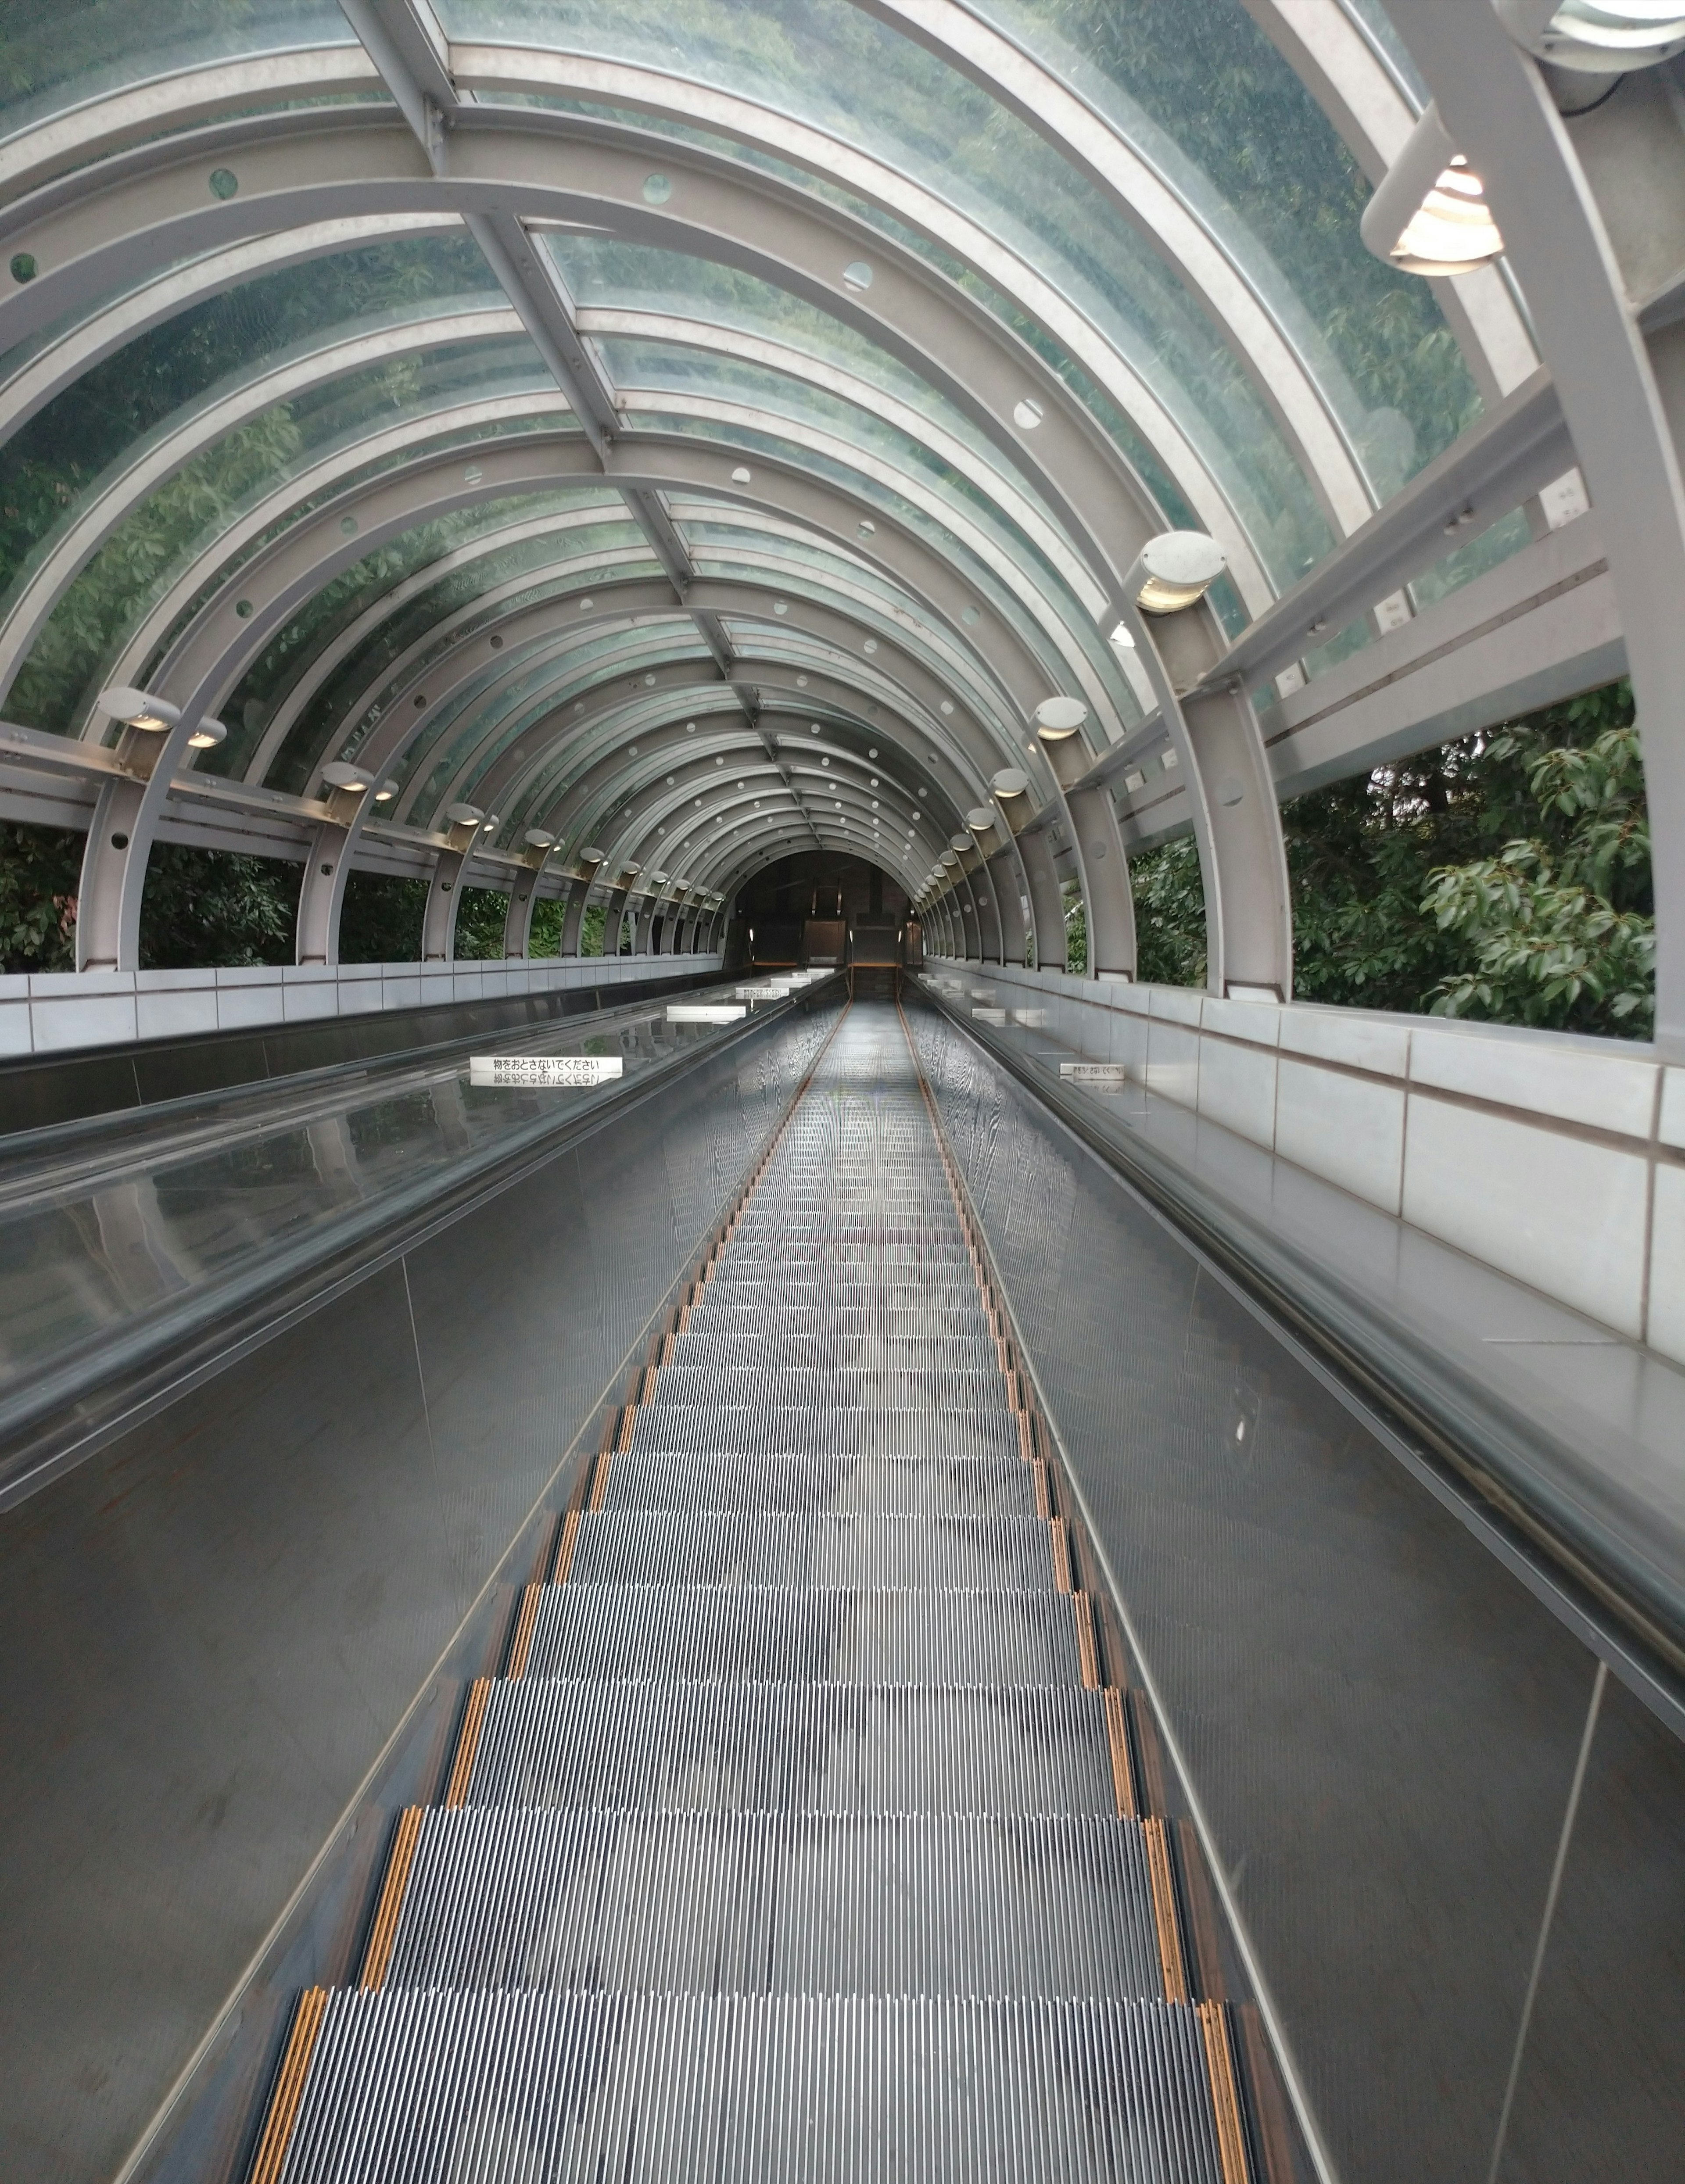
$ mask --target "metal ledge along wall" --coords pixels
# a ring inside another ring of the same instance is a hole
[[[667,1097],[632,1108],[522,1184],[490,1198],[0,1518],[0,1709],[8,1748],[0,1833],[0,2176],[48,2184],[116,2175],[248,1970],[414,1700],[423,1698],[488,1585],[517,1586],[527,1573],[501,1560],[789,1100],[832,1019],[821,1004],[707,1059]],[[285,2006],[260,1983],[241,1997],[248,2018]],[[242,2036],[268,2067],[262,2024]],[[455,1713],[455,1689],[432,1694],[441,1713]]]
[[[1678,2088],[1685,2071],[1685,1752],[1141,1201],[934,1009],[912,1013],[923,1064],[1002,1275],[1186,1777],[1331,2175],[1367,2184],[1420,2184],[1423,2178],[1578,2184],[1589,2176],[1656,2179],[1678,2173]]]

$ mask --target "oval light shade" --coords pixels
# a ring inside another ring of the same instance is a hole
[[[203,750],[215,748],[226,738],[227,730],[224,723],[215,718],[204,717],[190,733],[187,741],[190,748]]]
[[[1214,539],[1201,532],[1180,531],[1163,533],[1148,542],[1137,560],[1142,579],[1135,595],[1135,604],[1145,613],[1160,615],[1178,611],[1195,604],[1226,566],[1223,552]]]
[[[598,847],[587,847],[581,850],[578,853],[580,862],[593,866],[601,864],[605,860],[605,853]]]
[[[1078,732],[1087,720],[1087,707],[1078,699],[1056,695],[1045,700],[1035,708],[1035,721],[1038,733],[1046,740],[1061,740]]]
[[[974,833],[986,833],[996,824],[996,814],[989,807],[979,806],[967,811],[966,822],[968,828]]]
[[[382,783],[376,793],[375,800],[382,803],[392,800],[399,793],[401,783],[395,778],[388,778]]]
[[[478,826],[486,816],[482,809],[467,803],[453,803],[446,807],[445,816],[454,824]]]
[[[1017,769],[1005,769],[992,776],[990,785],[995,794],[1003,799],[1011,799],[1027,794],[1030,783],[1027,774]]]
[[[1591,74],[1622,73],[1660,64],[1685,49],[1685,11],[1676,0],[1497,0],[1497,11],[1512,37],[1526,51],[1559,67]]]
[[[336,761],[325,766],[321,772],[324,782],[332,788],[361,793],[372,786],[372,777],[357,768],[343,761]]]
[[[157,733],[174,727],[181,719],[180,708],[166,700],[131,686],[112,686],[100,694],[99,707],[112,717],[143,729]]]
[[[524,835],[524,841],[529,846],[546,851],[553,846],[555,839],[553,834],[539,829],[529,829]]]

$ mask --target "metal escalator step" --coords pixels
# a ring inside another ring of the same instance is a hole
[[[682,1453],[635,1446],[609,1459],[598,1506],[604,1510],[762,1511],[771,1516],[829,1513],[1030,1516],[1036,1514],[1031,1470],[1017,1457],[927,1458],[895,1455]]]
[[[1052,1579],[1048,1526],[1035,1519],[841,1516],[773,1519],[734,1513],[599,1512],[583,1516],[568,1577],[572,1585],[645,1583],[920,1586],[947,1590],[1048,1589]]]
[[[946,1297],[909,1295],[901,1304],[823,1303],[810,1292],[798,1299],[773,1299],[766,1294],[738,1295],[712,1282],[691,1307],[686,1325],[690,1331],[733,1334],[876,1334],[898,1340],[988,1339],[986,1314],[975,1288]]]
[[[1163,1998],[1150,1880],[1141,1824],[1124,1819],[636,1813],[525,1809],[431,1809],[423,1820],[387,1974],[392,1987],[526,1986],[655,1992],[911,1993]]]
[[[980,1334],[886,1335],[862,1326],[846,1333],[817,1323],[806,1330],[780,1333],[731,1332],[699,1327],[695,1313],[686,1331],[674,1337],[669,1367],[731,1371],[754,1366],[769,1370],[997,1371],[998,1351],[993,1338]]]
[[[816,1410],[795,1404],[687,1404],[656,1400],[638,1406],[631,1446],[672,1451],[863,1455],[880,1451],[923,1457],[997,1455],[1015,1457],[1020,1446],[1017,1421],[1003,1404],[998,1411],[936,1412],[914,1406]]]
[[[527,1678],[493,1684],[466,1797],[468,1806],[589,1808],[608,1810],[844,1814],[1085,1814],[1115,1818],[1117,1809],[1104,1712],[1097,1694],[1078,1688],[970,1689],[761,1684],[577,1684]]]
[[[291,2184],[910,2184],[912,2179],[969,2184],[1221,2184],[1215,2126],[1197,2018],[1189,2007],[1141,2003],[348,1991],[331,1997],[284,2175]]]
[[[741,1585],[565,1585],[546,1587],[540,1596],[526,1670],[527,1678],[756,1681],[829,1684],[1077,1684],[1081,1666],[1070,1602],[1053,1592],[817,1588]]]
[[[827,1408],[904,1408],[929,1405],[944,1411],[1007,1408],[1007,1385],[996,1358],[974,1371],[915,1367],[899,1371],[855,1367],[776,1366],[757,1362],[728,1367],[685,1363],[676,1357],[661,1368],[649,1401],[654,1403],[791,1405]]]

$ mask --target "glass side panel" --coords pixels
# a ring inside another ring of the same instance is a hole
[[[151,1322],[202,1328],[208,1306],[249,1294],[252,1280],[296,1275],[384,1221],[417,1211],[447,1181],[525,1145],[536,1149],[582,1112],[623,1100],[627,1084],[666,1059],[728,1035],[717,1027],[668,1024],[660,1004],[520,1033],[476,1034],[474,1045],[505,1053],[622,1055],[624,1078],[597,1090],[494,1090],[470,1084],[466,1041],[424,1061],[379,1061],[335,1072],[307,1093],[208,1095],[184,1115],[178,1102],[162,1127],[140,1120],[113,1146],[109,1139],[81,1158],[15,1167],[0,1201],[0,1406],[14,1431],[19,1407],[33,1383]],[[146,1249],[132,1251],[137,1208]]]
[[[527,340],[522,338],[448,345],[352,373],[264,411],[218,441],[149,496],[105,543],[64,593],[18,676],[7,704],[13,717],[52,732],[69,733],[81,703],[97,676],[201,555],[237,520],[287,488],[327,468],[335,490],[354,466],[354,451],[377,430],[414,421],[409,457],[420,456],[428,423],[498,395],[531,401],[533,420],[565,426],[567,415],[550,408],[559,398]]]
[[[275,50],[356,42],[338,0],[6,0],[0,46],[0,136],[8,136],[75,103],[109,91],[173,71]]]
[[[938,58],[841,0],[700,0],[678,14],[654,0],[449,0],[440,12],[453,37],[505,39],[651,65],[759,102],[862,148],[978,221],[1063,293],[1151,387],[1229,491],[1263,560],[1279,583],[1293,582],[1332,543],[1311,488],[1265,404],[1202,303],[1106,197],[1024,122]]]
[[[1427,283],[1386,267],[1364,248],[1358,231],[1370,186],[1308,90],[1237,0],[1201,0],[1197,39],[1157,0],[979,0],[982,13],[1074,86],[1169,181],[1244,274],[1298,349],[1342,421],[1381,499],[1387,498],[1478,414],[1479,397]]]

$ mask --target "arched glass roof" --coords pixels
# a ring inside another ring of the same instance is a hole
[[[1516,378],[1516,315],[1497,362],[1493,313],[1442,312],[1440,288],[1382,265],[1359,237],[1379,140],[1408,133],[1421,89],[1375,0],[1302,0],[1289,27],[1261,0],[1202,0],[1198,18],[1152,0],[12,0],[0,63],[0,712],[24,728],[103,751],[120,740],[100,692],[125,682],[225,724],[220,745],[171,756],[230,796],[320,811],[326,766],[353,764],[383,786],[359,826],[412,847],[447,838],[453,805],[488,813],[483,851],[520,858],[532,831],[555,832],[557,871],[585,847],[723,893],[780,842],[848,841],[905,876],[913,893],[1002,767],[1028,772],[1033,806],[1069,817],[1032,715],[1049,694],[1081,699],[1091,755],[1150,740],[1161,697],[1122,621],[1128,566],[1156,532],[1205,530],[1225,554],[1213,627],[1232,639],[1387,504]],[[1308,14],[1326,25],[1329,58],[1314,87],[1292,65]]]

